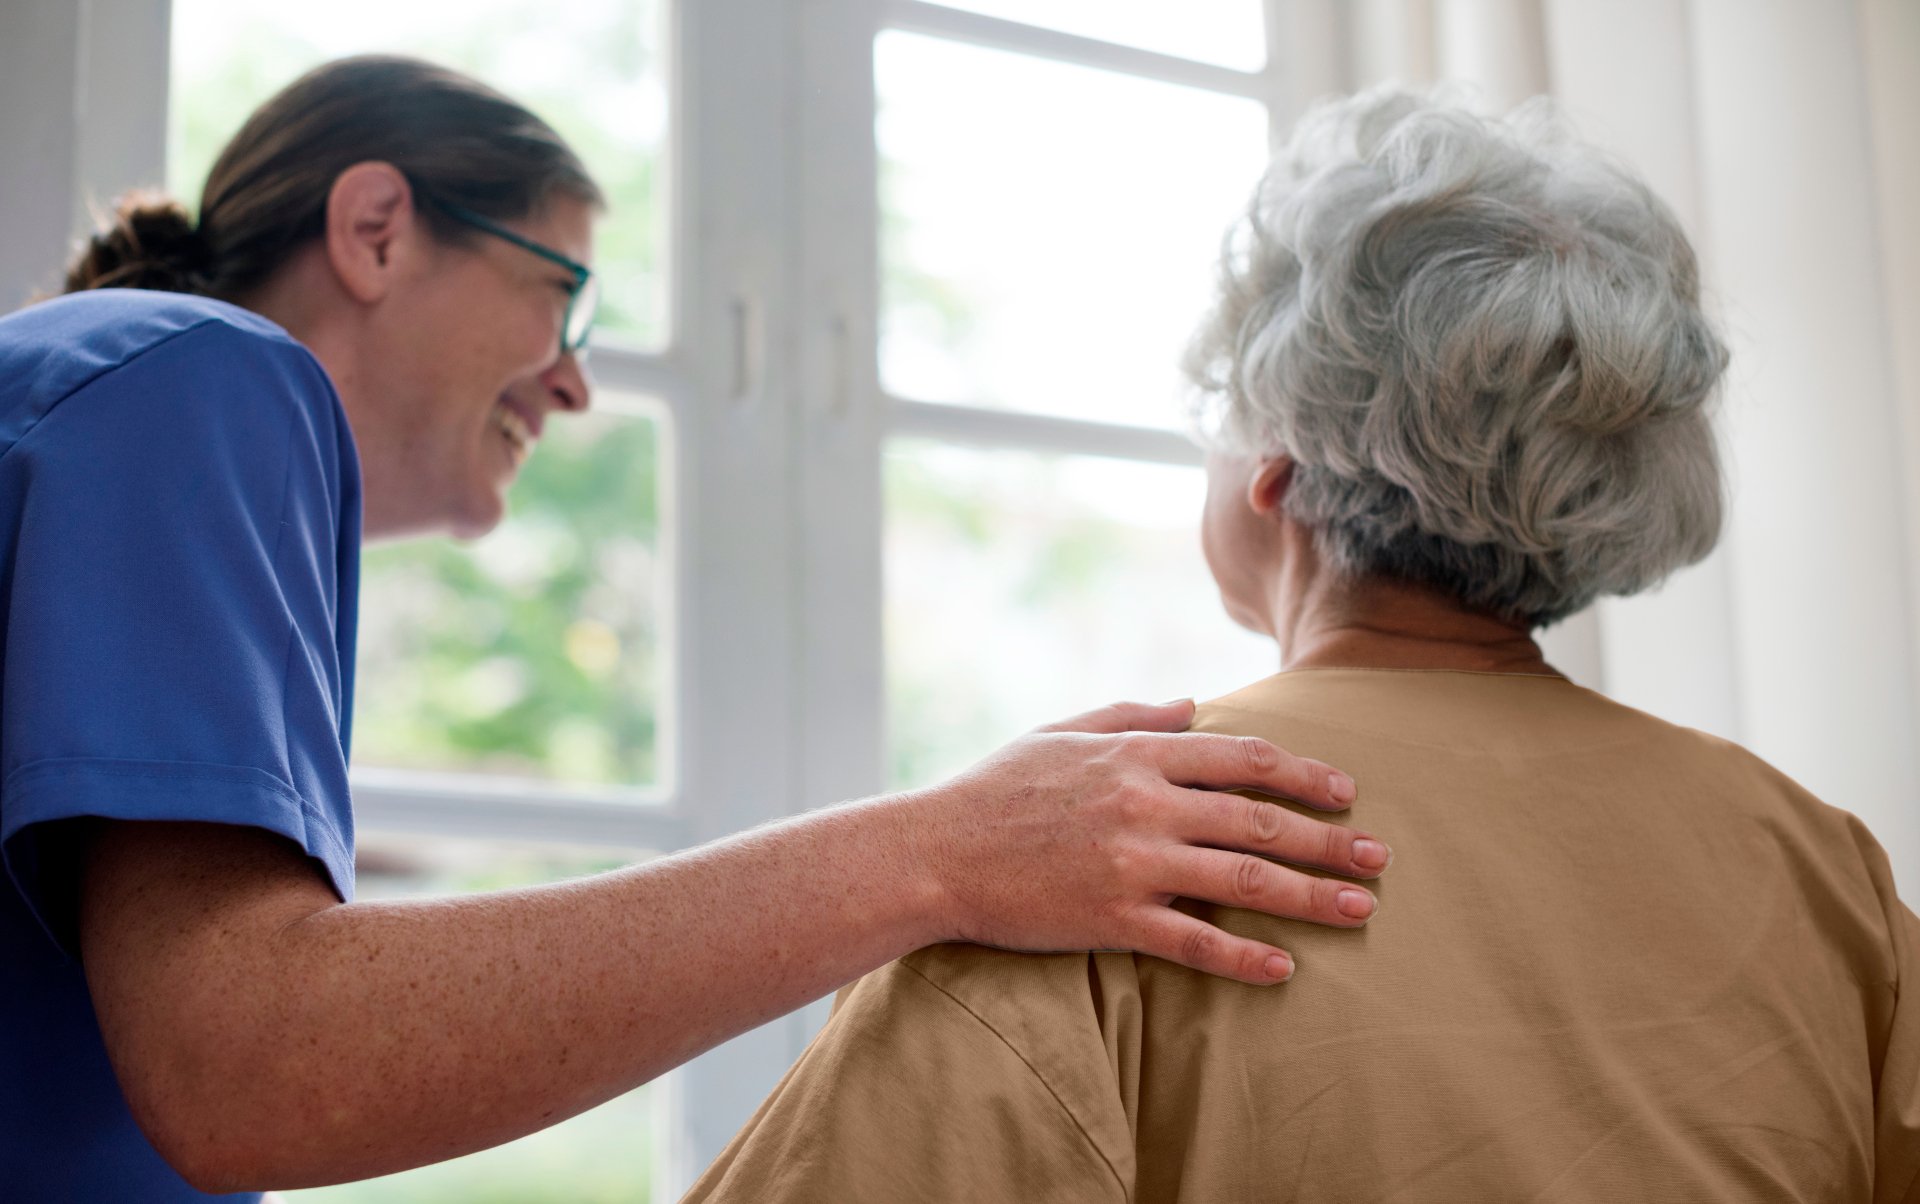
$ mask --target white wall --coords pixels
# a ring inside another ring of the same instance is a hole
[[[65,0],[9,0],[0,7],[0,144],[11,167],[0,174],[0,219],[5,225],[0,240],[0,312],[11,310],[40,288],[48,287],[71,232],[76,151],[73,97],[80,25],[77,6]]]
[[[10,310],[40,291],[55,290],[70,242],[87,228],[89,202],[104,202],[128,187],[159,184],[163,180],[167,89],[165,44],[168,12],[167,0],[6,0],[0,7],[0,146],[13,166],[0,176],[0,314]]]

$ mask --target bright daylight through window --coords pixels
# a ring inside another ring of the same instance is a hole
[[[1183,426],[1178,365],[1186,336],[1206,306],[1223,230],[1243,206],[1266,158],[1267,113],[1251,99],[891,30],[874,45],[882,258],[880,367],[882,386],[910,412],[917,401],[1173,431]],[[930,439],[896,438],[887,445],[885,483],[888,772],[893,785],[914,785],[959,768],[1028,727],[1119,697],[1168,697],[1231,690],[1273,670],[1271,647],[1238,629],[1221,613],[1199,552],[1197,527],[1204,486],[1193,450],[1173,436],[1157,447],[1176,464],[1034,453],[990,421],[946,421],[982,448],[947,448]],[[1165,6],[970,4],[968,9],[1053,22],[1067,29],[1254,67],[1264,58],[1257,4],[1213,3],[1171,19]],[[1075,451],[1071,427],[1052,437],[1053,450]]]
[[[1185,337],[1206,302],[1222,230],[1243,205],[1265,159],[1266,117],[1256,102],[904,33],[886,33],[875,45],[883,237],[881,380],[891,394],[912,399],[1011,408],[1091,420],[1168,427],[1179,426],[1177,367]]]

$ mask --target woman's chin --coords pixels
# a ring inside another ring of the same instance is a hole
[[[448,530],[457,539],[472,539],[487,534],[504,520],[508,507],[507,496],[526,458],[526,453],[518,451],[496,436],[485,450],[469,479],[467,492],[456,512],[450,515]]]
[[[455,539],[469,540],[478,538],[497,528],[507,515],[506,491],[512,480],[508,479],[478,487],[456,513],[450,516],[448,531]]]

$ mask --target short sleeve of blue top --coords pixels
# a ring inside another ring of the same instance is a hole
[[[25,1201],[204,1200],[161,1160],[133,1122],[105,1053],[73,941],[74,874],[49,826],[78,817],[213,822],[265,828],[304,849],[344,899],[351,897],[353,832],[346,775],[360,528],[359,464],[336,391],[315,358],[278,326],[229,304],[173,294],[106,289],[42,302],[0,320],[0,857],[0,1196]]]

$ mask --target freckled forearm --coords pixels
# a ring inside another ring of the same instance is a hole
[[[224,1186],[295,1187],[383,1174],[510,1140],[604,1101],[759,1023],[783,1014],[941,935],[905,833],[905,800],[885,799],[818,812],[675,857],[572,883],[454,899],[334,904],[268,929],[256,944],[229,933],[199,939],[196,971],[171,975],[175,1006],[147,1010],[148,1038],[179,1055],[171,1062],[147,1061],[146,1111],[195,1119],[181,1138],[189,1159]],[[141,1033],[110,1044],[141,1044]]]

